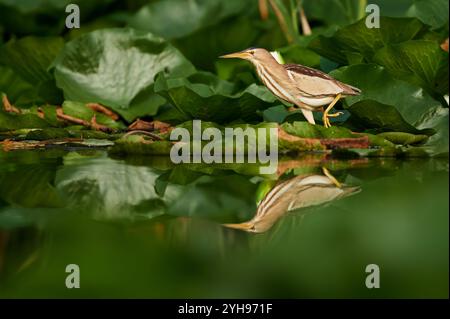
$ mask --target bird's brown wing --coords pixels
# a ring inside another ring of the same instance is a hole
[[[334,96],[338,94],[349,95],[357,95],[361,92],[359,89],[336,80],[327,74],[318,70],[301,65],[295,64],[285,64],[284,66],[292,80],[298,84],[300,90],[309,95],[316,96]]]

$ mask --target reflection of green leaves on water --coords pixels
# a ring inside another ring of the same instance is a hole
[[[153,216],[160,214],[161,203],[158,202],[158,197],[154,190],[154,183],[159,174],[146,167],[124,165],[119,161],[113,161],[107,158],[87,158],[76,156],[65,156],[64,161],[64,166],[58,169],[55,180],[55,185],[67,198],[69,208],[75,208],[79,211],[85,211],[100,219],[128,219],[133,220],[139,218],[140,214]],[[156,208],[155,212],[149,209],[145,210],[143,206]]]
[[[15,206],[19,208],[60,208],[59,212],[65,214],[72,212],[87,214],[95,219],[131,221],[154,218],[161,215],[199,217],[224,222],[235,222],[250,219],[256,209],[257,196],[261,196],[261,190],[257,190],[259,184],[265,180],[262,176],[256,179],[254,174],[259,173],[257,164],[222,164],[212,165],[198,164],[174,165],[169,161],[168,165],[154,164],[154,168],[145,161],[140,164],[132,164],[122,159],[114,160],[97,153],[90,155],[82,155],[70,152],[60,160],[49,159],[47,165],[27,164],[41,159],[37,157],[19,157],[19,164],[11,167],[5,166],[0,175],[2,182],[0,189],[0,198],[4,206]],[[309,167],[309,171],[314,171],[321,165],[327,165],[323,155],[308,157],[280,168],[279,175],[302,165],[302,170],[295,171],[299,174]],[[16,213],[23,218],[37,218],[30,215],[31,210],[21,210]],[[264,176],[274,181],[279,177],[273,176]],[[32,154],[26,151],[23,155]]]
[[[28,208],[37,207],[62,207],[64,202],[60,194],[53,184],[55,175],[52,165],[27,165],[18,171],[14,170],[8,171],[4,170],[0,171],[0,198],[7,203],[11,205],[17,205]]]

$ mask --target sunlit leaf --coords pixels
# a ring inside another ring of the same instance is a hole
[[[139,96],[143,91],[151,89],[156,74],[163,71],[171,75],[184,76],[193,72],[193,67],[178,51],[162,39],[151,34],[130,29],[103,29],[86,34],[67,43],[64,49],[55,64],[55,75],[58,85],[64,92],[65,99],[82,102],[97,102],[109,107],[124,116],[129,121],[137,116],[133,112],[133,100]],[[147,97],[150,105],[152,97],[150,93]],[[155,112],[154,107],[150,107],[151,114]],[[144,103],[140,98],[139,105]],[[142,109],[138,113],[142,116]]]

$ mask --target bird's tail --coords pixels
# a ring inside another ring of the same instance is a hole
[[[315,124],[314,115],[313,117],[313,112],[311,110],[303,109],[305,108],[300,108],[303,114],[307,121],[311,124]]]

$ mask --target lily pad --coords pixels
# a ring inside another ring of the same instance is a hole
[[[221,20],[247,10],[251,1],[247,0],[231,0],[227,1],[217,0],[196,0],[192,1],[178,0],[171,0],[167,1],[156,1],[148,4],[140,9],[135,15],[130,18],[130,26],[137,29],[148,31],[167,39],[171,39],[183,37],[208,26],[220,23]]]
[[[26,37],[21,39],[9,41],[0,51],[0,62],[10,68],[27,83],[33,86],[34,91],[30,96],[31,99],[38,97],[42,99],[42,101],[50,103],[60,103],[62,99],[62,94],[56,87],[55,81],[53,76],[48,70],[51,64],[63,47],[64,43],[63,39],[59,37]],[[5,93],[10,94],[7,90]]]
[[[164,72],[172,76],[185,76],[195,72],[192,64],[183,57],[179,51],[163,39],[146,32],[120,28],[98,30],[81,36],[67,43],[61,54],[55,62],[55,75],[58,86],[63,90],[65,99],[82,102],[97,102],[113,109],[129,121],[142,114],[142,110],[134,114],[133,100],[144,91],[148,92],[147,98],[150,102],[152,94],[151,87],[154,82],[155,75],[160,72]],[[138,104],[143,105],[142,96]]]
[[[445,0],[414,0],[412,4],[407,13],[408,15],[413,17],[417,17],[426,24],[430,25],[434,28],[438,28],[444,26],[449,20],[449,1]]]
[[[10,102],[15,105],[28,105],[37,102],[44,102],[37,95],[35,87],[21,78],[18,74],[8,67],[0,65],[0,94],[2,93],[6,94]]]
[[[257,114],[257,111],[262,110],[274,105],[277,101],[276,97],[264,87],[253,84],[248,87],[243,91],[234,93],[232,84],[228,82],[220,80],[212,76],[207,77],[195,75],[188,78],[167,78],[163,73],[157,77],[154,91],[163,96],[183,114],[189,118],[220,123],[225,123],[240,119],[247,121],[256,120],[260,118]]]
[[[406,145],[410,145],[421,144],[428,140],[428,136],[426,135],[417,135],[408,133],[400,132],[384,132],[386,133],[381,133],[377,135],[395,144]]]
[[[341,81],[355,86],[361,89],[361,94],[353,97],[349,97],[344,100],[346,106],[350,112],[357,112],[360,116],[362,110],[358,108],[351,108],[352,105],[363,100],[373,100],[384,105],[388,105],[393,107],[389,112],[385,113],[386,109],[370,109],[371,114],[367,114],[364,116],[368,121],[372,116],[379,123],[383,122],[383,126],[388,126],[397,131],[401,128],[407,128],[400,122],[405,122],[413,126],[431,109],[434,109],[440,106],[439,102],[435,100],[419,86],[394,78],[384,67],[373,64],[356,64],[358,65],[347,66],[333,71],[329,74]],[[417,133],[417,130],[412,129],[404,132]],[[394,116],[395,110],[398,114]],[[398,121],[388,123],[393,120]],[[372,128],[374,123],[370,124]]]
[[[303,5],[308,18],[322,21],[329,25],[346,25],[354,22],[365,16],[365,1],[339,0],[303,0]]]
[[[379,132],[393,131],[410,133],[415,134],[420,134],[431,135],[435,133],[434,129],[428,128],[420,130],[416,128],[404,120],[404,119],[394,106],[385,104],[370,99],[366,100],[360,101],[351,105],[348,109],[352,115],[352,123],[356,122],[358,126],[367,129],[374,129]]]
[[[422,22],[415,18],[400,18],[380,17],[380,28],[367,28],[364,18],[355,23],[338,29],[332,36],[328,37],[320,35],[310,42],[309,47],[321,55],[331,60],[344,64],[349,62],[348,57],[354,57],[347,53],[357,53],[364,57],[367,62],[370,62],[376,51],[387,45],[398,43],[414,39],[420,37],[427,28]]]
[[[448,93],[449,78],[448,63],[449,56],[447,52],[443,51],[438,44],[433,41],[418,40],[414,41],[408,41],[398,44],[393,44],[379,50],[374,57],[374,61],[386,67],[389,72],[397,77],[405,80],[411,83],[419,85],[431,92],[435,92],[442,95]]]

